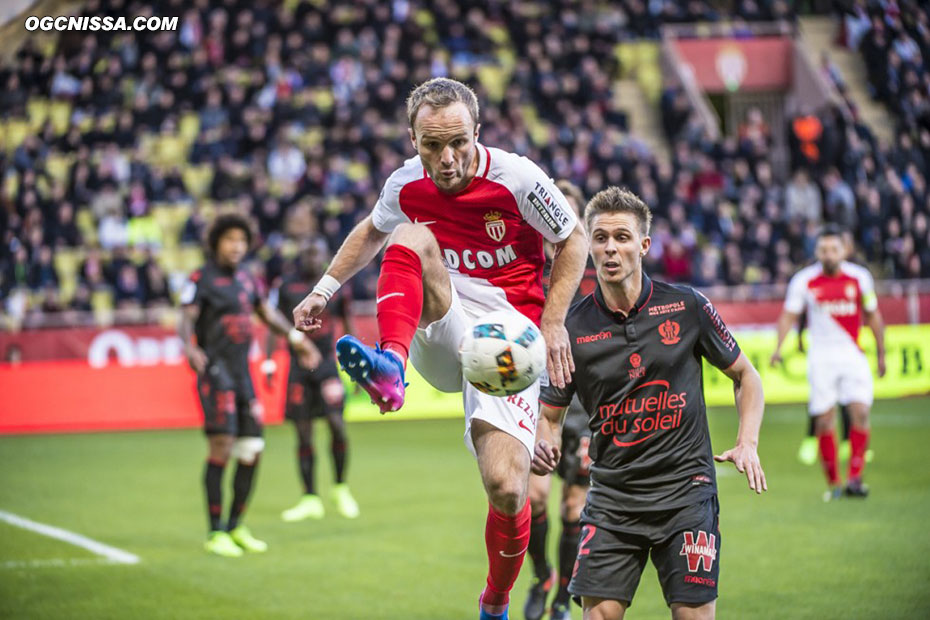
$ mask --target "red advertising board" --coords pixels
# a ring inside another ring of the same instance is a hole
[[[716,38],[698,39],[679,39],[674,42],[680,59],[691,67],[697,83],[704,90],[710,92],[759,91],[785,90],[790,88],[792,79],[792,41],[785,37],[761,37],[750,39]]]

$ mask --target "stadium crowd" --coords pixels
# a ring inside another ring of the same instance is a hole
[[[868,260],[881,266],[883,275],[904,278],[930,275],[926,162],[930,160],[930,133],[926,125],[928,76],[919,60],[925,52],[905,44],[884,47],[888,55],[910,50],[897,82],[906,110],[898,144],[879,149],[865,126],[832,109],[817,117],[823,128],[817,162],[801,161],[787,186],[777,184],[768,157],[772,136],[759,116],[750,116],[737,137],[709,142],[679,92],[669,88],[661,99],[666,129],[673,142],[672,165],[661,163],[626,130],[626,116],[612,86],[618,70],[616,44],[638,37],[656,37],[661,23],[720,19],[717,3],[626,0],[616,3],[482,1],[465,6],[453,0],[332,2],[89,0],[82,10],[89,15],[152,14],[181,16],[178,31],[149,33],[64,33],[54,49],[43,49],[31,38],[0,71],[0,112],[7,149],[0,151],[0,295],[8,315],[97,307],[137,308],[167,306],[184,275],[202,259],[197,249],[206,221],[220,208],[235,207],[255,217],[261,242],[253,268],[269,283],[284,272],[293,240],[320,235],[333,250],[376,201],[382,181],[411,154],[403,100],[414,85],[436,75],[450,75],[473,84],[483,105],[482,142],[528,155],[556,178],[572,179],[589,196],[608,184],[626,185],[645,198],[656,214],[648,269],[668,279],[699,285],[783,282],[810,257],[815,229],[825,220],[841,221],[855,231]],[[730,14],[740,19],[792,19],[790,4],[781,0],[738,0]],[[373,297],[378,265],[372,265],[352,282],[355,298]],[[919,20],[904,20],[927,38],[926,9]]]

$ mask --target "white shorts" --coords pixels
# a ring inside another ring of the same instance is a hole
[[[832,408],[836,404],[847,405],[851,403],[862,403],[869,406],[873,403],[873,388],[871,371],[866,356],[859,351],[851,353],[845,351],[842,356],[836,355],[811,355],[808,364],[808,375],[810,386],[809,411],[810,415],[820,415]]]
[[[525,446],[531,458],[535,447],[536,426],[539,413],[540,384],[538,380],[532,385],[518,394],[507,397],[496,397],[481,392],[464,379],[459,354],[459,347],[467,330],[471,328],[472,322],[465,313],[455,288],[451,287],[451,305],[445,316],[422,329],[418,329],[411,344],[410,359],[417,371],[435,388],[444,392],[462,392],[465,415],[465,443],[471,453],[476,455],[471,436],[471,424],[474,419],[482,420],[516,438]]]

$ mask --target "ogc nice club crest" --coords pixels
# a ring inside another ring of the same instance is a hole
[[[672,345],[677,343],[681,340],[679,336],[680,330],[680,326],[676,321],[667,320],[659,326],[658,330],[661,337],[661,342],[666,345]]]
[[[486,222],[486,230],[489,236],[496,242],[501,242],[506,232],[506,227],[505,223],[502,219],[502,214],[496,211],[485,213],[484,218]]]

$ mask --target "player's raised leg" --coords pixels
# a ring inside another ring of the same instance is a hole
[[[851,419],[850,430],[850,438],[851,452],[847,479],[846,494],[855,497],[864,497],[868,495],[868,487],[862,483],[862,479],[870,435],[869,418],[869,405],[865,403],[855,402],[849,404],[849,410]]]
[[[477,456],[479,468],[489,501],[489,508],[485,535],[489,567],[486,586],[479,599],[481,618],[488,620],[506,618],[510,592],[521,568],[530,538],[530,505],[527,499],[530,459],[527,449],[521,441],[486,422],[476,419],[471,422],[471,434]]]
[[[534,575],[524,608],[525,620],[539,620],[545,612],[547,597],[553,585],[552,568],[547,558],[547,539],[549,524],[547,507],[551,485],[551,475],[540,476],[531,475],[529,479],[529,499],[531,510],[530,536],[527,552],[530,558]]]
[[[832,407],[825,412],[815,416],[815,428],[819,444],[821,459],[829,487],[824,496],[825,501],[838,498],[841,492],[838,471],[838,457],[837,442],[835,430],[835,409]]]
[[[399,410],[404,402],[404,373],[411,343],[418,326],[426,326],[444,316],[451,306],[451,284],[448,273],[441,260],[439,246],[426,224],[401,224],[392,232],[383,260],[377,288],[377,319],[381,341],[380,347],[370,348],[351,335],[342,336],[336,345],[338,361],[350,377],[365,389],[382,412]]]

